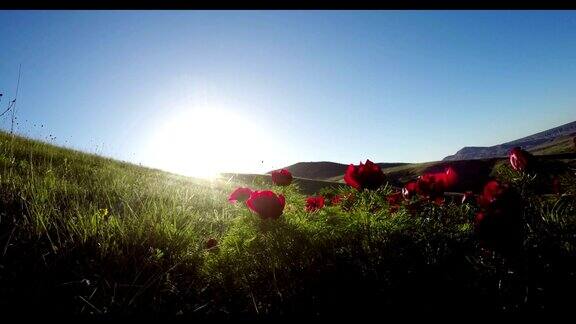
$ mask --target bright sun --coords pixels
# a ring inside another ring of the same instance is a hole
[[[164,121],[156,132],[147,146],[149,165],[173,172],[189,176],[205,178],[213,178],[221,172],[230,172],[253,173],[261,172],[263,155],[258,155],[259,150],[262,154],[272,153],[266,149],[273,147],[255,124],[243,117],[228,110],[218,109],[198,109],[188,109]]]

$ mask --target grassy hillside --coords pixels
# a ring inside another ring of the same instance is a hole
[[[554,139],[552,142],[542,144],[531,149],[530,152],[536,155],[558,154],[567,153],[575,153],[576,151],[574,140],[574,136],[565,136]]]
[[[450,203],[443,206],[422,202],[416,210],[404,203],[396,212],[385,197],[392,191],[388,185],[375,191],[356,192],[346,186],[333,191],[349,198],[339,205],[327,206],[314,213],[305,212],[305,197],[297,184],[277,188],[264,180],[235,178],[211,181],[197,180],[52,146],[2,133],[0,137],[0,307],[5,315],[59,317],[83,315],[101,318],[140,317],[144,318],[171,317],[195,319],[216,318],[246,319],[303,316],[316,318],[379,315],[405,311],[442,312],[448,307],[456,312],[545,310],[550,312],[572,308],[571,294],[576,287],[576,206],[573,173],[561,174],[565,195],[540,196],[523,187],[523,220],[525,224],[522,248],[514,258],[482,248],[474,233],[472,221],[476,206]],[[278,220],[262,220],[241,203],[232,204],[227,201],[228,194],[238,186],[271,189],[286,196],[284,214]],[[515,176],[504,164],[497,175],[503,178]],[[398,166],[395,172],[412,172],[417,169]],[[216,247],[206,248],[208,238],[216,239]]]

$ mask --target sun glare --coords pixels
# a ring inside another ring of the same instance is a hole
[[[189,176],[210,179],[216,177],[222,172],[257,173],[262,172],[260,160],[264,157],[248,154],[249,147],[262,149],[266,153],[266,148],[271,146],[256,125],[245,118],[229,110],[209,108],[185,110],[179,114],[173,116],[164,122],[155,133],[147,147],[148,158],[150,166]]]

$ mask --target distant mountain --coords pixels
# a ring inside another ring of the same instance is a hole
[[[446,157],[441,161],[433,161],[422,163],[379,163],[391,186],[402,187],[406,182],[416,179],[419,175],[429,172],[440,172],[449,166],[453,168],[459,176],[461,180],[454,191],[462,192],[467,190],[480,191],[490,177],[494,166],[501,161],[506,162],[509,150],[517,145],[545,159],[567,159],[576,164],[576,154],[573,140],[576,135],[576,121],[513,141],[490,147],[465,147],[454,155]],[[348,165],[334,162],[323,161],[321,162],[300,162],[286,167],[294,176],[301,187],[307,192],[316,192],[322,187],[344,185],[343,178]]]
[[[300,162],[284,168],[291,172],[293,176],[301,178],[321,180],[330,180],[334,178],[343,176],[347,169],[348,165],[339,163],[323,161],[321,162]],[[398,166],[405,165],[408,163],[377,163],[382,169]]]
[[[548,152],[547,147],[553,147],[557,150],[562,147],[571,148],[571,145],[557,145],[561,142],[569,142],[572,137],[576,136],[576,121],[570,123],[541,132],[519,139],[498,145],[487,147],[464,147],[453,155],[445,157],[443,161],[482,159],[502,157],[507,156],[510,150],[514,147],[519,146],[524,149],[536,153],[564,153],[562,152]]]

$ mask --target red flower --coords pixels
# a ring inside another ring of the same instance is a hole
[[[218,243],[216,239],[214,238],[209,238],[205,243],[205,248],[207,249],[211,249],[217,246]]]
[[[441,196],[437,196],[439,197],[435,197],[433,201],[436,205],[441,206],[445,203],[445,197]]]
[[[438,198],[442,198],[445,191],[451,189],[457,182],[457,176],[455,171],[449,166],[444,172],[436,173],[427,173],[420,176],[417,181],[417,189],[419,193],[438,203],[440,202]]]
[[[332,197],[331,200],[330,199],[332,205],[336,205],[340,203],[342,200],[342,196],[338,195],[336,195]]]
[[[517,171],[525,171],[529,165],[532,157],[532,155],[526,151],[523,150],[519,147],[514,147],[510,152],[509,158],[512,168]]]
[[[478,196],[478,202],[482,207],[486,207],[490,205],[494,201],[498,198],[503,195],[504,191],[508,189],[508,186],[505,184],[503,184],[496,180],[492,180],[485,184],[482,195]]]
[[[418,191],[418,185],[416,181],[410,181],[412,182],[408,182],[402,189],[402,193],[403,197],[407,200],[409,200],[414,196],[415,196]]]
[[[292,182],[293,178],[292,174],[287,170],[286,169],[282,169],[280,170],[272,171],[271,175],[273,183],[280,186],[287,186]]]
[[[442,179],[447,190],[451,189],[457,182],[458,181],[458,177],[455,171],[455,170],[450,167],[448,167],[442,176],[444,178]]]
[[[358,166],[351,164],[349,166],[344,177],[345,182],[349,185],[359,190],[365,189],[374,190],[381,186],[385,181],[385,176],[380,167],[369,160],[366,160],[366,164],[361,163]]]
[[[282,213],[285,206],[285,197],[282,195],[276,195],[274,192],[267,190],[263,191],[253,191],[246,203],[249,209],[256,213],[263,219],[275,219],[279,218]]]
[[[317,196],[319,197],[308,197],[306,200],[306,211],[309,212],[313,212],[320,209],[324,206],[325,199],[321,196]]]
[[[238,201],[243,202],[247,200],[250,196],[252,192],[252,190],[248,188],[240,187],[231,193],[228,199],[229,202],[234,203]]]

